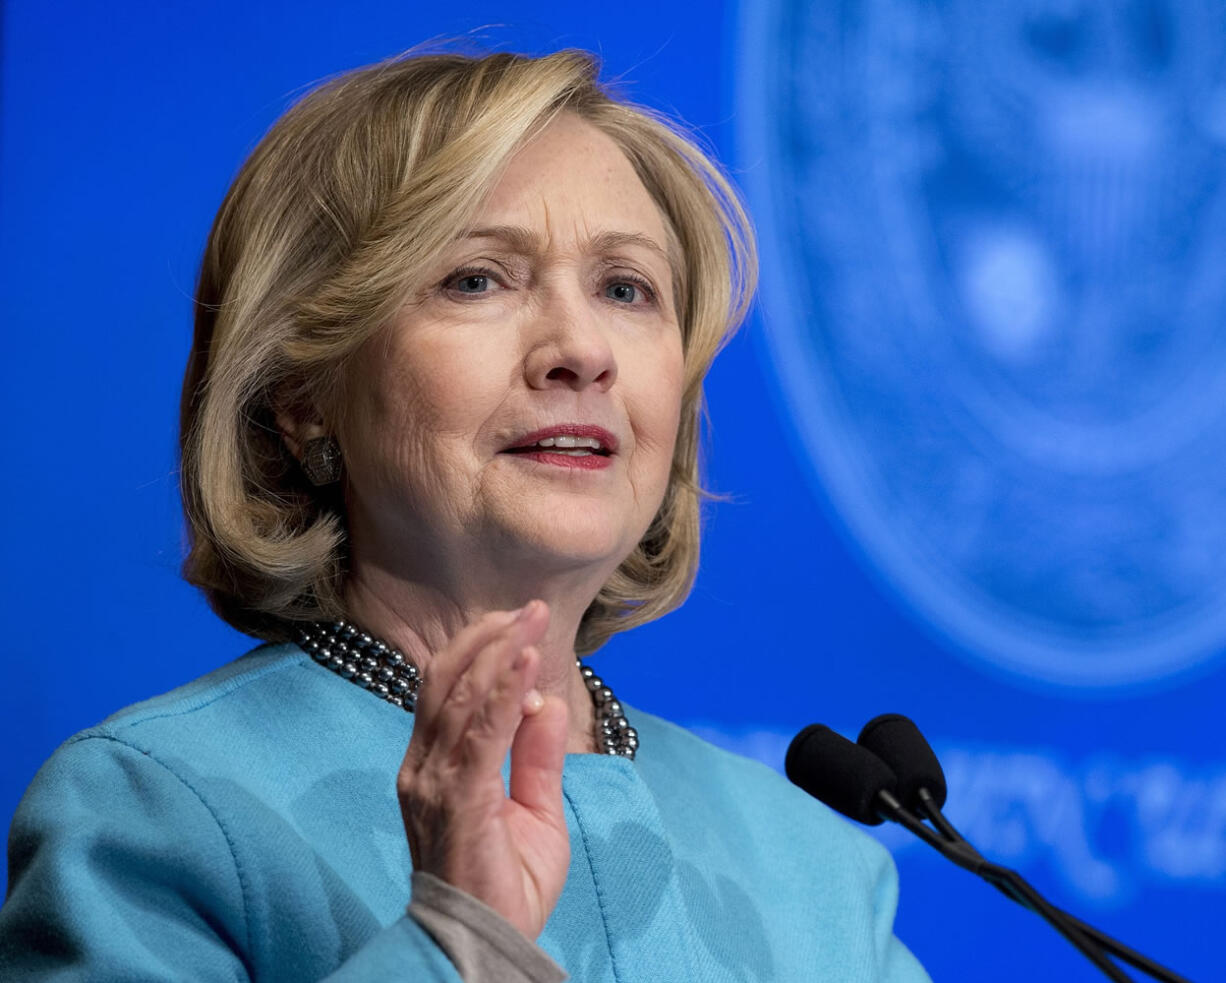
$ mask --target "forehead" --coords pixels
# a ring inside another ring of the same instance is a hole
[[[541,229],[550,237],[609,232],[646,235],[662,243],[671,238],[666,221],[622,150],[609,136],[573,114],[562,113],[514,153],[481,210],[476,224],[525,224]]]

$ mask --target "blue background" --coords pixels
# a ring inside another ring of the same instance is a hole
[[[536,53],[570,45],[595,49],[638,100],[682,117],[700,129],[748,192],[762,225],[767,291],[749,324],[717,362],[707,385],[713,423],[708,485],[732,498],[709,513],[702,574],[689,604],[661,622],[612,641],[593,661],[625,700],[778,766],[789,735],[816,719],[850,734],[877,712],[904,711],[924,726],[947,765],[951,816],[990,858],[1018,867],[1053,900],[1196,980],[1222,978],[1213,942],[1226,916],[1226,754],[1215,719],[1226,693],[1220,641],[1210,635],[1182,672],[1131,679],[1124,661],[1109,686],[1075,685],[1019,670],[922,603],[913,585],[864,538],[866,504],[831,479],[830,459],[812,439],[815,408],[779,368],[785,340],[808,336],[801,294],[823,295],[856,274],[872,287],[883,263],[796,262],[831,246],[819,228],[794,230],[780,220],[780,199],[801,201],[813,188],[791,187],[769,114],[807,105],[782,36],[761,18],[789,6],[653,1],[579,7],[561,3],[470,3],[453,15],[432,4],[382,2],[45,3],[24,0],[4,6],[0,184],[0,305],[6,352],[0,368],[4,463],[0,494],[4,683],[0,690],[0,821],[5,824],[38,764],[66,737],[123,705],[170,688],[245,651],[250,642],[222,625],[177,577],[183,541],[175,484],[175,425],[179,378],[188,348],[194,274],[210,219],[239,163],[296,92],[312,81],[438,36],[475,32],[495,46]],[[1097,979],[1096,972],[1034,917],[889,829],[904,884],[897,931],[939,980]],[[1200,473],[1167,474],[1210,514],[1226,505],[1215,483]],[[832,134],[809,133],[836,164],[855,127],[835,111]],[[879,4],[847,4],[832,28],[850,38]],[[816,353],[815,394],[839,391],[838,362]],[[971,54],[947,45],[939,71],[986,71]],[[1026,531],[990,516],[982,536],[1025,541]],[[1179,24],[1201,7],[1154,5]],[[1041,180],[998,163],[1000,183]],[[1204,324],[1159,324],[1176,339]],[[1222,390],[1209,391],[1209,410],[1221,414]],[[1144,587],[1153,572],[1140,564],[1130,574]],[[939,225],[938,197],[923,220]],[[1001,199],[986,196],[979,213],[989,214]],[[888,385],[876,405],[892,410]],[[943,519],[959,521],[952,498]],[[940,364],[917,367],[940,379]],[[937,134],[956,141],[955,123]]]

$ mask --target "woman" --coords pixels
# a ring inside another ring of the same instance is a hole
[[[65,744],[38,775],[13,823],[10,896],[0,914],[0,976],[106,979],[409,980],[925,980],[924,972],[891,933],[895,879],[885,852],[764,768],[721,752],[666,723],[627,709],[575,658],[678,605],[693,582],[698,552],[697,438],[703,376],[721,343],[742,318],[754,275],[750,230],[733,191],[698,149],[659,120],[604,93],[589,55],[563,51],[545,58],[414,56],[348,73],[306,97],[260,143],[221,207],[205,255],[182,411],[183,495],[193,542],[185,570],[227,622],[271,644],[184,688],[127,710]]]

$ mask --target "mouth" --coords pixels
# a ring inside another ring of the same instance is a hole
[[[513,445],[505,449],[503,453],[526,455],[542,455],[578,458],[609,458],[617,451],[617,440],[614,435],[600,427],[577,424],[566,424],[539,430],[516,439]]]

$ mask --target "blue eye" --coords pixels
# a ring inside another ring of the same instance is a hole
[[[633,303],[639,298],[640,288],[631,283],[623,282],[617,282],[606,287],[605,294],[608,298],[624,303]]]
[[[461,277],[455,281],[455,289],[461,293],[473,294],[485,292],[489,285],[489,277],[479,274],[469,274]]]

